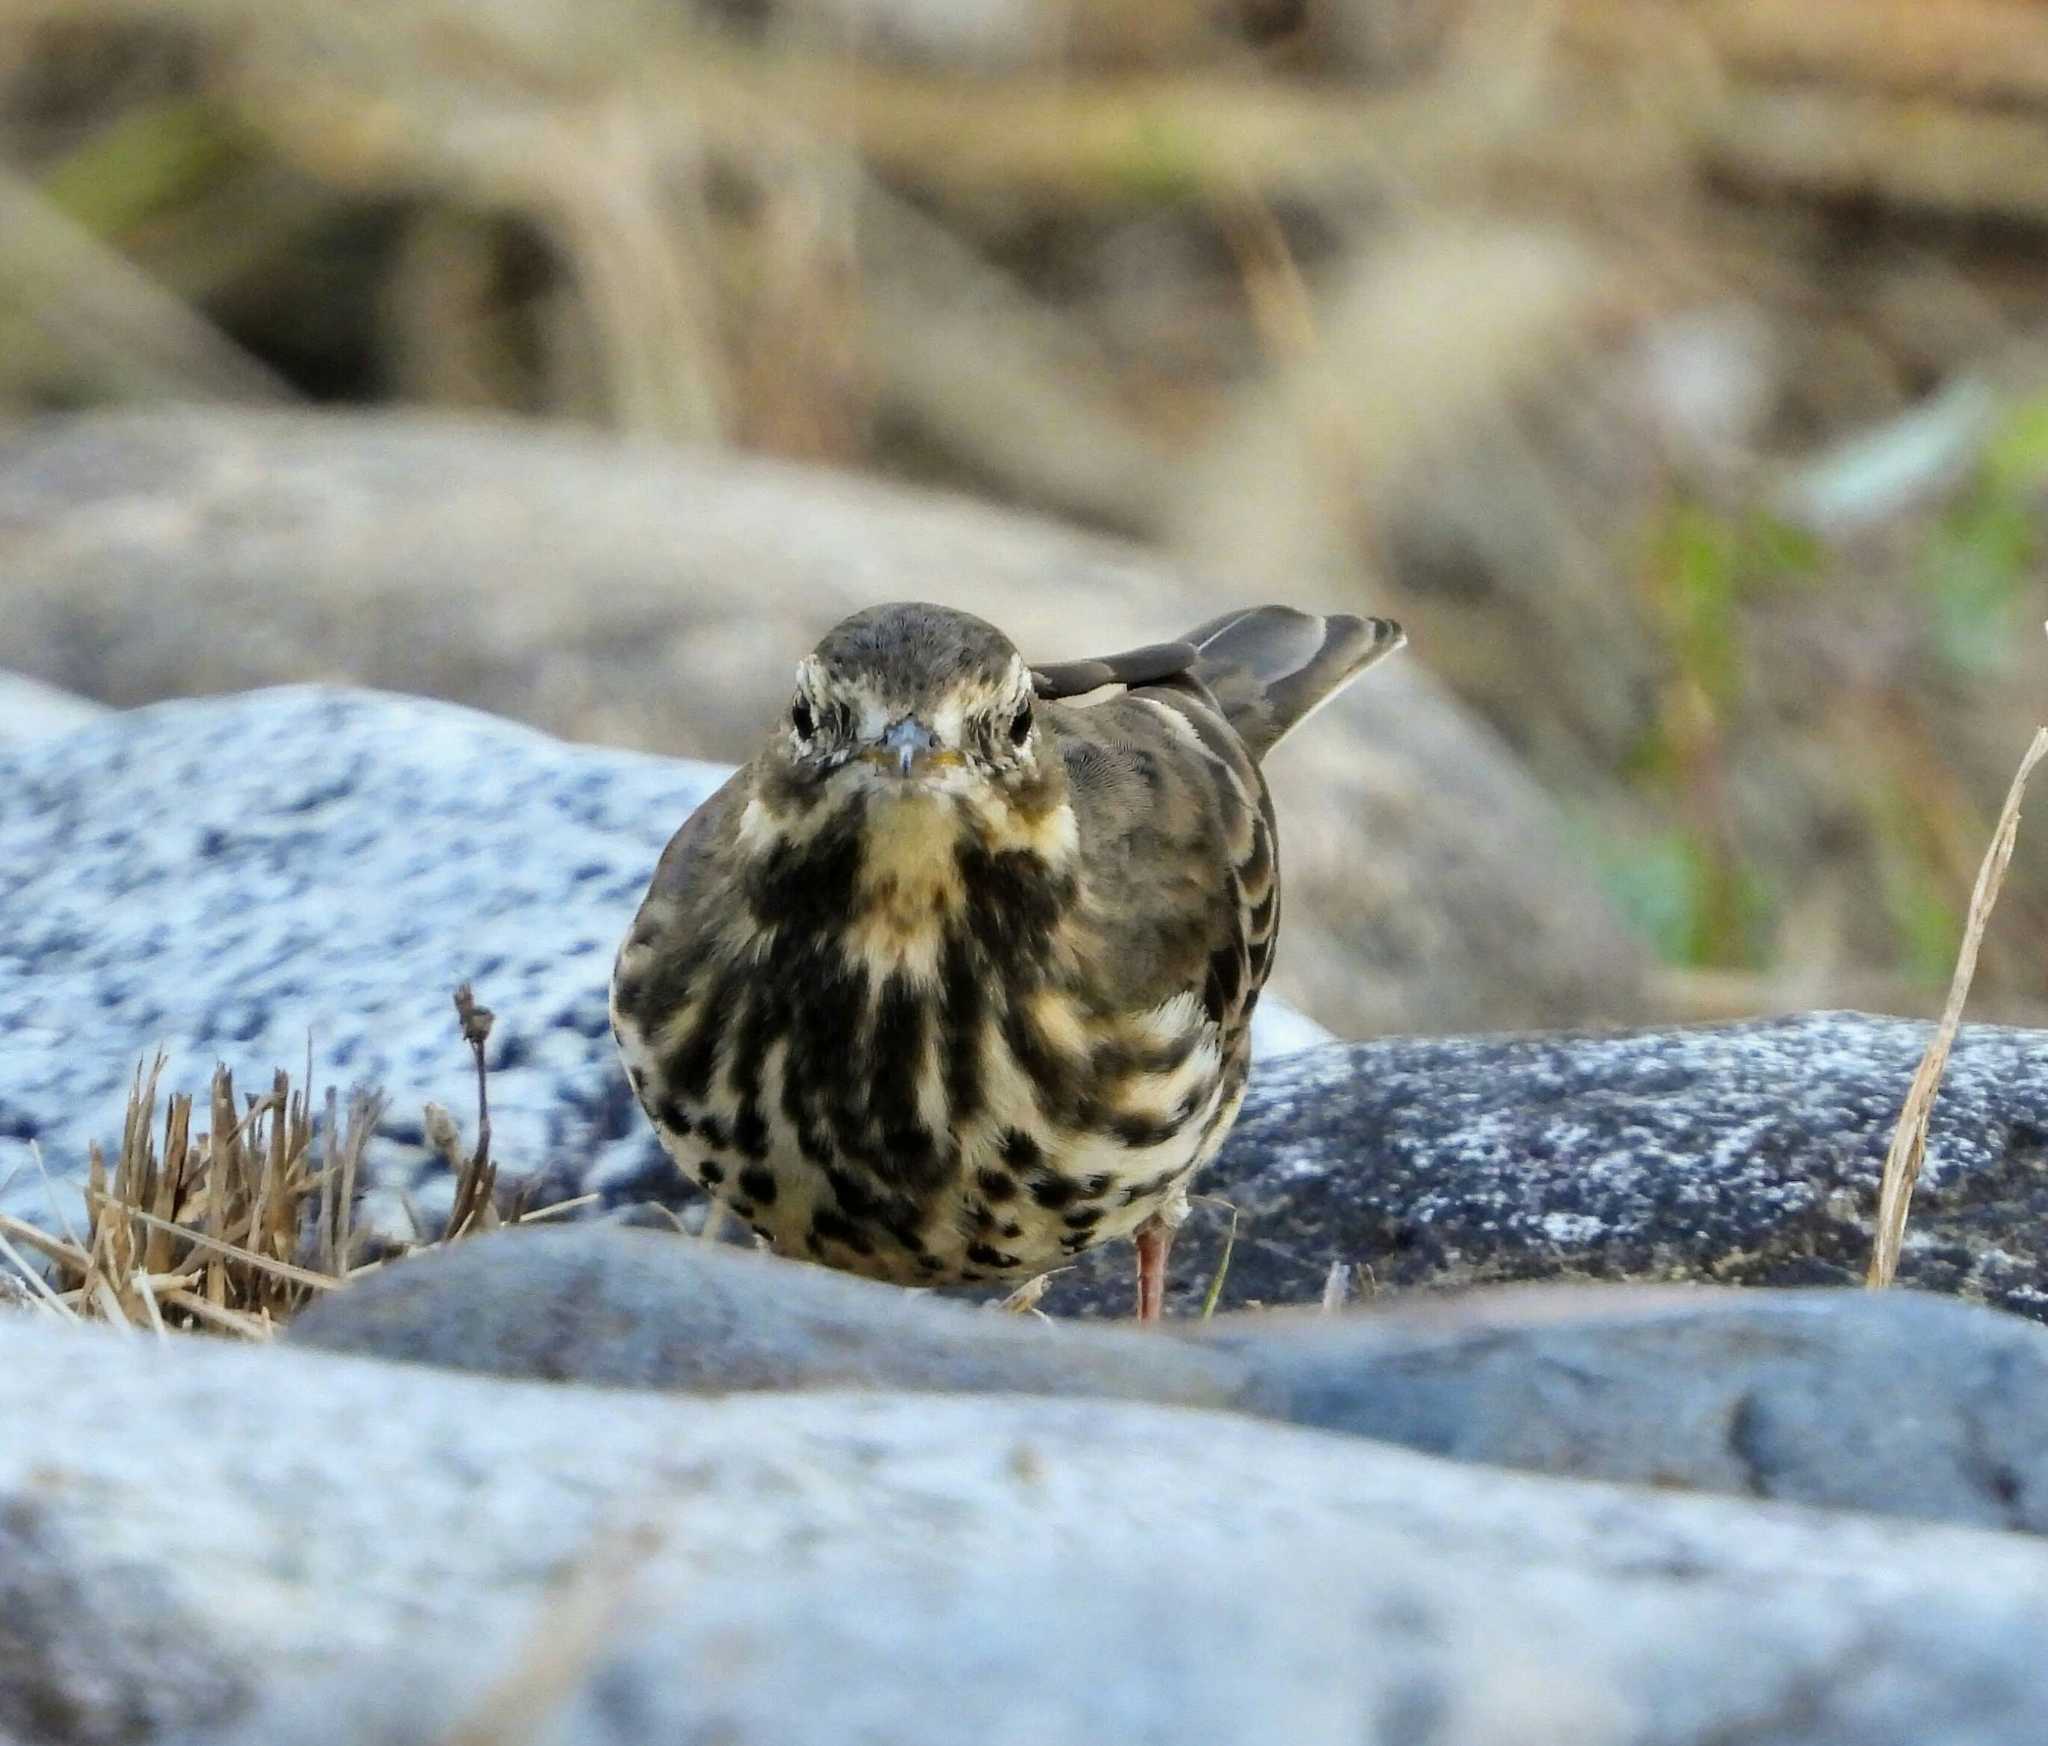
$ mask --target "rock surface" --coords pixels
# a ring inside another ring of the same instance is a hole
[[[1982,1526],[2048,1532],[2048,1329],[1983,1308],[1911,1293],[1747,1291],[1645,1287],[1496,1289],[1333,1316],[1239,1314],[1152,1331],[995,1315],[785,1262],[655,1233],[586,1228],[511,1231],[398,1263],[310,1306],[286,1334],[290,1344],[515,1377],[694,1392],[850,1388],[1096,1396],[1221,1408],[1485,1463],[1556,1474],[1750,1495]]]
[[[573,737],[729,761],[745,757],[783,703],[795,658],[838,616],[882,598],[928,598],[994,617],[1037,659],[1152,641],[1242,601],[1242,585],[1180,573],[1141,549],[965,502],[772,462],[663,449],[502,423],[190,410],[44,420],[0,438],[0,662],[117,705],[297,680],[342,680],[467,702]],[[1617,1021],[1640,1012],[1642,957],[1561,835],[1554,809],[1503,748],[1432,684],[1419,646],[1351,690],[1273,760],[1289,886],[1275,990],[1344,1034]]]
[[[717,767],[564,743],[462,708],[310,687],[123,713],[70,735],[0,750],[0,1107],[0,1209],[40,1217],[49,1207],[24,1143],[34,1139],[53,1174],[77,1176],[92,1141],[116,1141],[136,1059],[161,1043],[174,1059],[165,1087],[202,1091],[215,1059],[226,1059],[249,1090],[313,1053],[317,1085],[365,1082],[390,1096],[367,1227],[402,1235],[412,1229],[399,1190],[429,1219],[446,1208],[451,1183],[424,1146],[422,1101],[473,1112],[474,1078],[449,1005],[453,986],[468,979],[499,1016],[490,1044],[495,1151],[511,1174],[537,1174],[573,1193],[672,1179],[617,1063],[605,1002],[611,960],[668,835],[724,775]],[[1258,1045],[1269,1050],[1326,1036],[1275,1001],[1261,1011]]]
[[[1860,1283],[1867,1262],[1882,1159],[1931,1026],[1849,1012],[1741,1024],[1621,1033],[1384,1040],[1322,1048],[1263,1065],[1234,1134],[1198,1187],[1237,1209],[1239,1224],[1222,1299],[1226,1305],[1316,1302],[1335,1262],[1364,1290],[1556,1277],[1783,1285]],[[2048,1319],[2048,1033],[1982,1025],[1963,1028],[1937,1102],[1898,1277],[1917,1287],[1974,1296],[2037,1319]],[[1198,1203],[1174,1253],[1170,1305],[1185,1315],[1198,1305],[1218,1262],[1229,1216],[1222,1206]],[[1128,1255],[1098,1251],[1053,1283],[1049,1311],[1128,1311]]]
[[[66,732],[96,720],[108,713],[105,706],[19,674],[0,671],[0,745],[17,744]]]
[[[826,1394],[687,1399],[460,1376],[282,1349],[134,1341],[8,1315],[0,1337],[0,1736],[34,1745],[254,1746],[513,1737],[573,1746],[664,1740],[1019,1746],[1084,1739],[1222,1746],[1398,1746],[1515,1741],[1518,1746],[2001,1746],[2047,1736],[2048,1546],[2024,1537],[1503,1473],[1216,1413],[1102,1402]]]

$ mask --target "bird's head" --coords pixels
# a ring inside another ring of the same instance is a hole
[[[854,950],[877,976],[905,966],[934,976],[944,936],[970,899],[968,868],[1003,867],[1012,906],[1032,880],[1042,881],[1047,903],[1073,871],[1079,836],[1053,725],[1035,708],[1033,675],[1005,636],[974,616],[926,604],[873,607],[843,621],[800,663],[793,700],[755,765],[754,788],[740,818],[738,840],[757,876],[756,913],[779,913],[787,906],[783,882],[794,879],[815,905],[842,875],[851,881],[838,904]]]
[[[1018,798],[1056,778],[1059,760],[1044,746],[1045,729],[1035,714],[1032,674],[1009,640],[973,615],[925,604],[898,604],[867,609],[843,621],[798,665],[795,694],[768,750],[786,793],[865,792],[870,799],[951,798],[970,801],[978,792]]]

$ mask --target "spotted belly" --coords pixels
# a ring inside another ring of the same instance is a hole
[[[731,1211],[777,1252],[894,1283],[938,1285],[1027,1279],[1063,1264],[1097,1243],[1128,1236],[1155,1214],[1180,1217],[1191,1175],[1218,1147],[1242,1098],[1244,1071],[1191,995],[1141,1013],[1085,1020],[1053,996],[1020,1013],[985,1011],[970,1028],[950,1025],[940,997],[919,995],[914,1018],[894,1009],[885,983],[852,1026],[824,1035],[774,1020],[783,1009],[773,989],[735,987],[706,1072],[688,1054],[697,1022],[672,1013],[652,1025],[614,994],[614,1024],[629,1077],[663,1144],[684,1175]]]

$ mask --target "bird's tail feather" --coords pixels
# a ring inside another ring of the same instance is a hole
[[[1316,615],[1283,606],[1269,605],[1235,610],[1189,631],[1181,640],[1197,649],[1194,672],[1207,686],[1254,757],[1259,759],[1369,666],[1404,645],[1405,633],[1391,620],[1342,614]]]

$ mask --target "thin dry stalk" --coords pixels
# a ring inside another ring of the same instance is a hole
[[[238,1260],[254,1272],[319,1291],[331,1289],[342,1282],[334,1278],[294,1264],[263,1255],[248,1247],[188,1226],[165,1224],[166,1231],[205,1251],[213,1258],[208,1265],[209,1286],[214,1278],[221,1276],[218,1264]],[[160,1223],[152,1215],[114,1201],[111,1196],[101,1194],[100,1199],[114,1212],[153,1228]]]
[[[1346,1263],[1339,1259],[1332,1262],[1326,1276],[1320,1299],[1320,1312],[1327,1315],[1340,1312],[1348,1301],[1351,1283],[1350,1270]]]
[[[447,1224],[447,1239],[454,1240],[474,1229],[489,1229],[496,1223],[495,1208],[496,1169],[490,1158],[491,1126],[489,1117],[486,1048],[495,1020],[493,1011],[476,1003],[471,986],[466,982],[457,987],[453,998],[463,1038],[472,1051],[477,1081],[478,1117],[477,1142],[473,1152],[459,1163],[455,1199]]]
[[[268,1318],[260,1318],[212,1304],[208,1299],[188,1290],[166,1293],[163,1301],[171,1307],[185,1311],[197,1324],[214,1328],[251,1341],[263,1341],[271,1336],[274,1326]]]
[[[78,1242],[78,1234],[47,1167],[39,1143],[30,1139],[28,1146],[30,1160],[41,1181],[46,1204],[51,1209],[54,1226],[66,1238],[74,1243]]]
[[[339,1175],[336,1158],[338,1101],[334,1088],[329,1086],[325,1100],[326,1121],[323,1142],[323,1165],[320,1175],[321,1192],[317,1216],[318,1259],[322,1270],[338,1276],[345,1271],[345,1263],[340,1252],[337,1218],[337,1180]]]
[[[352,1094],[347,1124],[341,1143],[339,1186],[335,1190],[331,1225],[327,1227],[329,1259],[324,1270],[338,1277],[347,1273],[354,1242],[353,1217],[364,1154],[386,1108],[384,1096],[371,1090]],[[335,1125],[336,1098],[330,1087],[327,1098],[330,1168]]]
[[[34,1226],[8,1215],[0,1214],[0,1235],[14,1237],[51,1260],[81,1273],[89,1269],[90,1261],[86,1251],[76,1243],[54,1237]]]
[[[1975,971],[1980,946],[2013,852],[2022,797],[2032,771],[2048,751],[2048,729],[2038,730],[2012,780],[1990,845],[1981,864],[1969,905],[1962,942],[1942,1015],[1905,1099],[1883,1168],[1875,1243],[1865,1282],[1874,1289],[1890,1286],[1896,1275],[1913,1190],[1922,1169],[1929,1121]]]
[[[996,1307],[1003,1312],[1034,1315],[1047,1320],[1039,1306],[1054,1277],[1065,1269],[1057,1269],[1027,1280],[999,1302]]]
[[[78,1319],[72,1308],[59,1297],[41,1275],[4,1236],[0,1234],[0,1258],[5,1258],[19,1273],[27,1283],[32,1297],[63,1318],[74,1321]]]
[[[157,1287],[148,1274],[137,1275],[134,1283],[137,1294],[141,1301],[152,1332],[160,1338],[166,1337],[169,1332],[161,1313],[161,1308],[156,1293]]]
[[[133,1326],[126,1314],[119,1298],[106,1278],[102,1277],[95,1281],[90,1294],[90,1301],[102,1320],[123,1334],[133,1333]]]
[[[601,1203],[603,1198],[601,1193],[594,1191],[526,1211],[520,1215],[520,1222],[531,1223],[566,1217],[570,1214]]]
[[[1199,1315],[1200,1320],[1206,1321],[1213,1317],[1219,1305],[1232,1258],[1239,1225],[1239,1210],[1235,1204],[1214,1196],[1196,1197],[1228,1209],[1229,1219],[1223,1245],[1216,1268],[1209,1283]]]
[[[440,1738],[439,1746],[509,1746],[553,1736],[559,1712],[608,1656],[618,1623],[632,1600],[636,1576],[661,1543],[658,1529],[648,1525],[600,1533],[557,1584],[521,1651],[508,1658],[507,1671],[491,1684],[470,1714]]]

